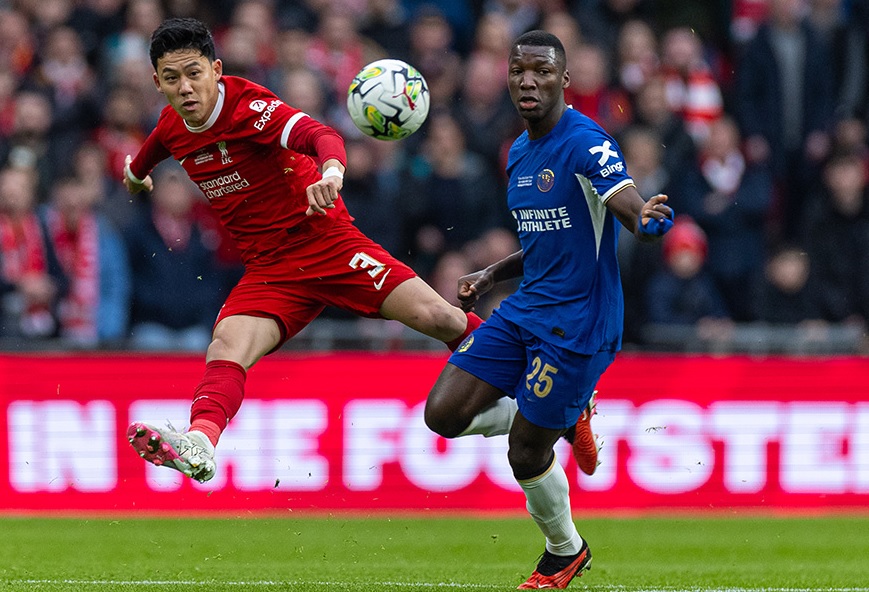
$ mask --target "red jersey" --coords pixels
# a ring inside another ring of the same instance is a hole
[[[163,109],[157,124],[130,165],[130,172],[138,179],[144,179],[159,162],[171,156],[181,164],[209,201],[238,247],[246,265],[287,248],[287,235],[301,225],[328,226],[337,219],[351,219],[340,197],[326,216],[304,214],[308,207],[306,188],[321,178],[314,155],[322,162],[332,157],[346,164],[343,142],[335,131],[285,103],[265,87],[239,77],[223,76],[218,83],[220,88],[217,104],[208,121],[201,126],[192,129],[169,105]],[[323,142],[324,137],[332,137],[331,141]]]

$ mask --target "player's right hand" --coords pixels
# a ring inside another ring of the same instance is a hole
[[[326,210],[335,208],[334,202],[338,199],[338,193],[343,185],[343,181],[341,177],[333,176],[324,177],[306,188],[307,199],[309,206],[306,212],[307,217],[313,214],[326,215]]]
[[[153,188],[153,181],[150,175],[147,175],[144,179],[142,183],[137,183],[131,179],[128,173],[132,158],[129,154],[125,159],[125,165],[122,174],[122,181],[129,193],[136,194],[144,190],[150,192]]]
[[[461,277],[459,278],[457,296],[461,309],[465,312],[469,312],[473,310],[479,297],[491,290],[494,285],[492,274],[486,270],[482,270]]]

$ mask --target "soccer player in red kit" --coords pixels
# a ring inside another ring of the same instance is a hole
[[[214,446],[242,403],[247,368],[297,334],[329,304],[365,316],[397,320],[454,348],[482,321],[445,301],[415,273],[357,230],[340,196],[346,159],[343,140],[335,131],[290,106],[266,88],[239,77],[224,76],[209,30],[199,20],[174,18],[166,21],[152,33],[150,52],[155,85],[169,103],[135,158],[127,158],[123,182],[132,194],[153,188],[149,172],[161,161],[171,156],[179,162],[205,195],[242,253],[246,271],[219,311],[206,357],[205,373],[194,394],[188,432],[133,422],[126,433],[132,446],[146,461],[175,469],[201,482],[215,475]]]

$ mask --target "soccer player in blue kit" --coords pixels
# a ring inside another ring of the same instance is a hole
[[[662,194],[643,200],[629,175],[618,145],[596,122],[565,104],[563,91],[570,83],[564,47],[558,38],[540,30],[522,34],[510,47],[508,84],[511,98],[527,128],[509,149],[507,204],[516,222],[522,250],[484,269],[459,279],[459,298],[465,311],[472,309],[478,298],[502,280],[524,276],[516,292],[504,299],[492,316],[463,342],[449,360],[428,397],[424,416],[430,429],[444,437],[509,434],[508,462],[527,499],[526,508],[546,538],[545,550],[530,578],[518,589],[563,588],[590,566],[592,553],[572,521],[568,480],[554,453],[554,444],[570,430],[575,430],[574,453],[584,473],[592,473],[597,464],[597,447],[589,425],[594,387],[619,350],[623,328],[623,302],[617,258],[618,222],[642,240],[656,240],[672,227],[673,213]]]

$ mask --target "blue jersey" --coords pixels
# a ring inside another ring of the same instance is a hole
[[[578,353],[590,355],[600,351],[619,351],[621,344],[624,306],[617,259],[618,222],[605,206],[607,200],[620,190],[634,184],[626,170],[624,159],[615,141],[599,125],[578,111],[568,109],[551,132],[536,140],[530,140],[526,131],[513,144],[509,153],[507,168],[509,179],[507,195],[508,206],[516,222],[523,255],[524,278],[518,289],[500,304],[500,314],[544,340]]]

